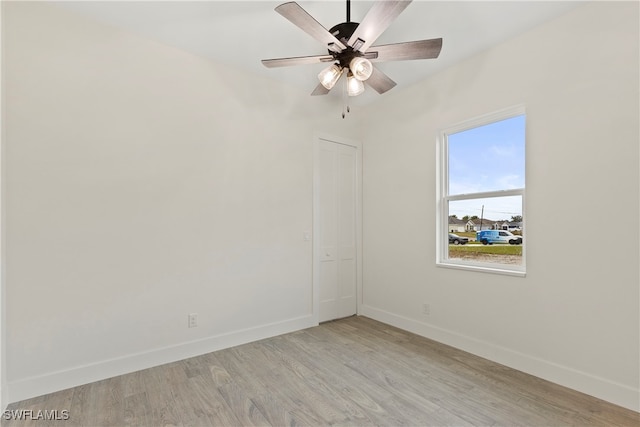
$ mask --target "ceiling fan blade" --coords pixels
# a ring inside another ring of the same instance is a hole
[[[287,2],[276,7],[275,10],[277,12],[311,36],[327,46],[338,52],[343,50],[347,47],[318,22],[301,7],[295,2]]]
[[[396,83],[380,70],[374,67],[373,72],[369,78],[365,82],[380,94],[382,94],[396,86]]]
[[[377,52],[377,56],[370,59],[373,62],[393,61],[438,58],[442,47],[442,38],[436,39],[424,40],[401,43],[376,46],[371,46],[367,54]]]
[[[266,59],[261,61],[264,66],[268,68],[286,67],[291,66],[303,65],[330,62],[334,61],[333,57],[329,55],[319,55],[315,56],[295,57],[288,58]]]
[[[377,1],[372,7],[349,39],[348,44],[356,50],[364,53],[412,1],[410,0],[396,0],[394,1]]]
[[[311,96],[315,96],[324,95],[328,94],[330,90],[325,88],[322,84],[318,84],[314,90],[311,94]]]

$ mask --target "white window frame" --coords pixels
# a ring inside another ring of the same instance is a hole
[[[476,262],[465,260],[448,258],[448,223],[449,203],[454,201],[511,196],[521,196],[522,200],[523,232],[526,228],[525,198],[526,180],[524,188],[492,191],[477,193],[449,195],[448,146],[448,135],[457,133],[526,114],[524,105],[518,105],[461,122],[443,129],[439,132],[436,153],[436,184],[437,188],[436,195],[436,265],[440,267],[468,270],[490,273],[511,275],[523,277],[526,275],[526,251],[527,237],[525,236],[522,245],[522,263],[518,265]],[[527,140],[525,118],[525,146]],[[527,162],[525,153],[525,172]]]

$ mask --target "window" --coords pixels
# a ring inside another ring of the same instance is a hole
[[[439,137],[438,162],[437,264],[441,266],[520,275],[524,275],[526,238],[524,225],[525,173],[525,118],[524,107],[516,107],[465,122],[442,131]]]

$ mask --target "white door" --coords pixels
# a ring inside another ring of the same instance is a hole
[[[319,295],[319,304],[318,313],[320,322],[341,318],[356,314],[357,306],[357,291],[358,251],[357,238],[358,210],[357,201],[358,191],[357,168],[357,147],[338,143],[320,138],[316,142],[316,189],[315,230],[317,234],[314,255],[314,267],[317,271],[316,278],[318,282],[316,288]]]

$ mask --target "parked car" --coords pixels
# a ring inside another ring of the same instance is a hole
[[[484,245],[498,243],[506,244],[507,243],[514,245],[517,244],[522,244],[523,240],[522,236],[515,235],[508,231],[498,230],[484,230],[477,232],[477,241],[482,243]]]
[[[449,238],[449,244],[453,244],[457,245],[461,244],[463,245],[467,243],[468,243],[469,239],[467,237],[459,236],[455,234],[451,233],[448,234]]]

